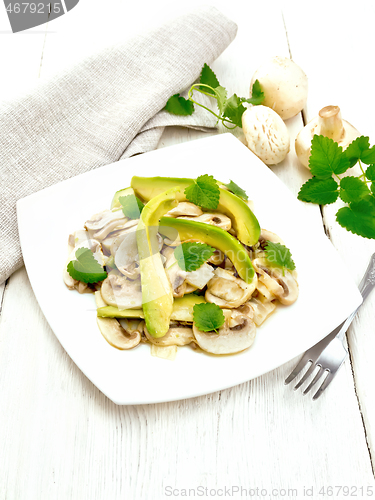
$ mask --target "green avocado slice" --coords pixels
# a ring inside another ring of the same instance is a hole
[[[177,219],[170,217],[162,217],[160,221],[159,232],[174,241],[176,238],[176,230],[178,233],[181,241],[190,240],[196,240],[207,244],[222,251],[232,262],[241,278],[247,283],[251,283],[253,279],[255,272],[249,256],[247,252],[239,241],[226,231],[215,226],[192,220],[182,219]]]
[[[231,219],[233,228],[236,232],[238,239],[247,246],[252,246],[258,242],[260,234],[260,226],[257,219],[247,204],[237,196],[227,190],[220,187],[219,182],[220,195],[219,204],[216,211],[225,214]],[[131,185],[137,195],[147,201],[174,186],[180,186],[181,190],[177,195],[177,201],[186,201],[185,189],[193,183],[195,179],[184,178],[162,177],[152,177],[152,178],[133,176]]]
[[[206,303],[204,297],[193,294],[189,294],[182,297],[174,299],[171,320],[176,321],[193,322],[193,308],[195,304]],[[97,316],[107,318],[144,318],[144,314],[143,309],[128,309],[120,310],[116,307],[110,306],[102,307],[97,309]]]
[[[151,335],[157,338],[165,335],[169,329],[170,318],[173,308],[173,298],[172,287],[166,274],[158,247],[158,241],[157,236],[160,218],[166,213],[178,204],[176,196],[180,189],[179,187],[174,187],[155,197],[146,204],[142,211],[139,223],[137,227],[136,234],[140,267],[142,291],[142,299],[145,322],[148,330]]]

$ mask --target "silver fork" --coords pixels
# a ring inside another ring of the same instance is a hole
[[[319,368],[313,379],[303,392],[304,395],[308,393],[317,382],[321,379],[324,374],[327,374],[320,386],[313,396],[313,400],[317,400],[331,382],[348,355],[348,352],[344,345],[345,334],[349,326],[353,320],[357,312],[375,285],[375,252],[371,258],[366,272],[363,277],[359,286],[359,290],[363,298],[362,304],[339,326],[320,342],[305,352],[300,361],[285,381],[285,384],[289,384],[310,363],[312,363],[301,379],[294,388],[296,390],[302,385],[313,372],[316,367],[320,367]]]

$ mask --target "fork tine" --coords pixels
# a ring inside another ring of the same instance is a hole
[[[303,392],[303,395],[306,395],[317,382],[319,380],[326,370],[325,371],[321,365],[316,365],[320,368],[311,382]]]
[[[317,365],[313,362],[311,362],[311,366],[309,368],[298,383],[296,385],[293,390],[297,390],[306,380],[312,373],[316,366]]]
[[[296,366],[290,374],[286,379],[284,383],[286,385],[290,383],[303,369],[307,364],[308,363],[313,361],[304,355]]]
[[[324,391],[329,385],[333,379],[335,374],[337,370],[336,371],[332,373],[328,371],[328,375],[323,382],[317,391],[312,398],[314,401],[318,399]]]

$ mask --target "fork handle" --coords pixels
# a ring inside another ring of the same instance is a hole
[[[346,320],[343,324],[340,330],[336,336],[342,340],[348,328],[352,322],[357,312],[374,287],[375,285],[375,252],[371,257],[368,267],[358,287],[363,299],[362,303]]]

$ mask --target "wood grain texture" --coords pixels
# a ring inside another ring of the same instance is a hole
[[[236,387],[198,398],[163,404],[120,407],[108,400],[77,368],[62,348],[43,317],[31,289],[25,270],[21,269],[11,277],[5,293],[0,322],[0,443],[0,498],[11,500],[70,499],[165,499],[167,486],[182,488],[241,486],[245,488],[299,488],[298,498],[303,498],[303,488],[342,485],[368,486],[374,483],[363,424],[354,387],[351,364],[347,361],[328,391],[315,403],[283,384],[284,379],[294,366],[295,360],[261,377]],[[76,50],[81,53],[119,36],[125,22],[120,15],[127,12],[126,25],[134,32],[173,14],[182,7],[163,1],[144,9],[144,4],[129,6],[127,2],[108,0],[108,11],[103,11],[99,0],[90,0],[91,18],[87,18],[88,1],[81,0],[80,4],[68,15],[51,23],[55,32],[47,34],[41,77],[51,74],[70,61]],[[237,39],[213,65],[220,79],[230,92],[247,95],[251,75],[264,59],[273,55],[289,55],[279,3],[267,2],[257,5],[257,21],[249,22],[254,16],[254,6],[238,0],[234,2],[214,2],[239,24]],[[298,163],[292,151],[287,160],[273,169],[294,194],[309,175]],[[165,131],[160,143],[162,147],[202,137],[200,132],[174,128]],[[303,124],[299,116],[287,122],[292,140]],[[311,205],[317,226],[323,230],[319,207]],[[363,339],[362,315],[352,329]],[[302,35],[291,39],[291,46],[300,44],[302,52],[305,39]],[[288,29],[302,20],[288,16]],[[357,356],[352,347],[354,370]]]
[[[373,68],[366,63],[372,52],[366,34],[371,30],[375,12],[375,4],[371,2],[361,1],[352,9],[335,1],[327,3],[320,0],[311,5],[301,8],[301,4],[295,1],[285,3],[284,14],[288,31],[293,57],[300,62],[309,77],[309,100],[305,113],[308,121],[315,117],[321,107],[332,104],[340,105],[343,117],[355,126],[362,134],[370,137],[371,144],[375,144],[375,123],[372,117],[373,103],[369,101],[366,112],[353,93],[356,88],[365,99],[373,94]],[[373,467],[375,463],[375,401],[372,383],[375,377],[375,367],[371,355],[375,350],[375,337],[373,333],[375,302],[375,293],[369,296],[349,331],[348,339],[357,392],[367,434],[368,445],[371,451]],[[335,214],[343,204],[339,201],[332,205],[325,206],[323,212],[325,225],[332,241],[347,265],[348,273],[359,283],[368,263],[370,257],[375,251],[375,242],[350,233],[337,224]],[[322,56],[327,52],[327,47],[339,47],[330,58]],[[350,170],[350,175],[358,175],[359,167]],[[316,25],[324,36],[316,36]],[[302,23],[304,18],[309,18],[309,23]],[[306,43],[300,43],[303,36]],[[324,17],[319,13],[324,9]],[[339,31],[333,27],[339,26]]]

